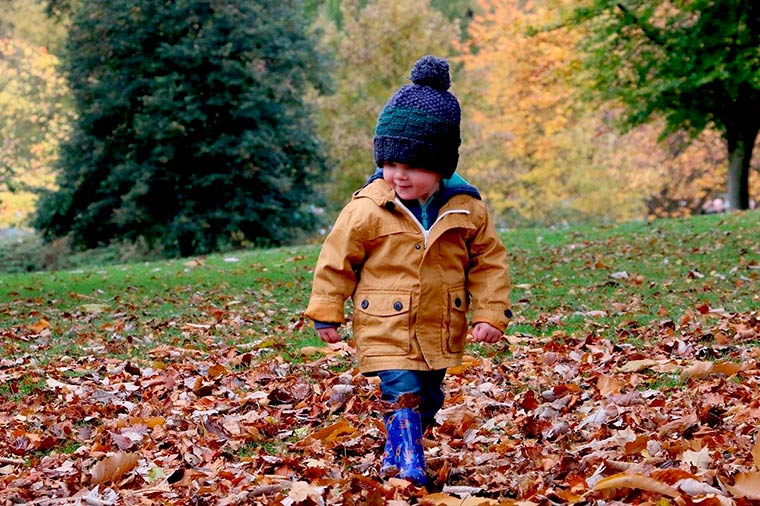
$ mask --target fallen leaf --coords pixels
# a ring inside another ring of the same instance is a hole
[[[746,472],[742,473],[739,473],[734,477],[734,486],[726,485],[726,488],[736,496],[753,500],[760,500],[760,472]]]
[[[682,371],[680,376],[682,381],[691,378],[697,378],[706,376],[712,373],[714,366],[713,362],[699,361],[701,362],[696,362],[687,367]]]
[[[300,349],[301,354],[307,356],[319,354],[323,354],[330,350],[322,346],[305,346]]]
[[[700,469],[706,469],[710,467],[711,459],[709,449],[705,447],[698,451],[694,451],[688,450],[683,452],[682,458],[684,462],[688,464],[696,467]]]
[[[474,367],[478,365],[480,361],[476,358],[469,356],[464,356],[463,360],[461,365],[451,367],[447,369],[447,375],[461,375],[465,373],[470,367]],[[468,334],[468,339],[472,338]]]
[[[337,384],[332,386],[331,393],[329,401],[328,401],[332,409],[336,409],[346,403],[354,393],[354,386],[350,384]]]
[[[680,480],[674,484],[674,488],[681,490],[685,493],[692,497],[709,494],[720,495],[725,495],[724,492],[708,484],[697,480],[693,478],[688,478]]]
[[[482,487],[460,486],[444,486],[443,491],[444,493],[457,495],[461,497],[473,496],[483,491]]]
[[[207,372],[207,376],[212,379],[217,379],[229,374],[229,370],[224,366],[220,364],[215,364],[209,368]]]
[[[43,318],[36,323],[28,325],[25,327],[34,333],[37,334],[49,328],[50,326],[49,322]]]
[[[713,373],[719,374],[723,374],[727,376],[732,376],[742,371],[746,368],[746,365],[733,362],[721,361],[714,364]]]
[[[493,499],[478,497],[468,497],[464,499],[444,493],[434,493],[423,497],[420,504],[424,506],[487,506],[500,504],[499,501]]]
[[[91,484],[97,484],[116,481],[122,477],[122,476],[136,467],[139,459],[137,454],[131,453],[119,452],[98,462],[91,470]]]
[[[95,314],[104,312],[109,310],[109,306],[104,304],[91,303],[89,304],[84,304],[80,306],[81,310],[88,313],[95,313]]]
[[[600,394],[604,397],[614,394],[620,393],[623,386],[623,384],[619,381],[613,377],[608,375],[601,375],[597,381],[597,387],[599,390]]]
[[[594,491],[608,489],[631,488],[644,490],[675,498],[680,496],[677,490],[661,482],[647,476],[640,474],[619,473],[603,479],[596,483],[593,488]]]
[[[597,426],[604,424],[607,420],[607,415],[605,409],[602,407],[592,414],[583,419],[578,425],[578,429],[585,427],[586,425]]]
[[[313,501],[317,504],[323,504],[322,495],[326,487],[322,486],[315,486],[303,481],[295,481],[293,484],[286,500],[282,504],[294,504],[302,502],[308,499]]]
[[[642,359],[638,360],[632,360],[626,363],[622,366],[616,369],[617,372],[638,372],[642,370],[656,366],[660,364],[660,362],[650,359]]]
[[[338,438],[344,435],[356,433],[356,429],[345,420],[342,420],[338,422],[322,429],[308,436],[307,439],[318,440],[327,445],[334,442]]]

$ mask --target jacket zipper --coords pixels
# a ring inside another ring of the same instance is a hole
[[[417,225],[422,233],[424,239],[423,243],[425,248],[427,248],[430,230],[445,216],[451,214],[470,214],[470,211],[463,209],[455,209],[446,211],[438,216],[437,218],[430,227],[430,229],[426,229],[411,211],[402,203],[398,197],[393,200],[410,216],[410,217]]]

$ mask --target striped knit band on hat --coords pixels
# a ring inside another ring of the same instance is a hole
[[[381,111],[375,131],[374,146],[375,164],[381,168],[385,162],[399,162],[413,167],[422,168],[438,173],[444,178],[450,178],[456,169],[458,161],[458,149],[461,143],[460,134],[461,111],[457,98],[447,90],[451,85],[448,61],[429,55],[417,60],[411,72],[412,84],[402,86],[390,99]]]

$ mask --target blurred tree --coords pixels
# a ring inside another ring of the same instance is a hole
[[[46,0],[45,3],[46,12],[51,17],[59,20],[68,18],[76,7],[85,0]]]
[[[723,134],[728,150],[728,196],[731,209],[746,209],[749,204],[749,177],[753,147],[760,127],[760,2],[725,0],[693,0],[685,3],[663,0],[590,0],[574,10],[573,22],[582,24],[590,35],[581,42],[588,79],[598,99],[619,101],[626,107],[625,126],[639,125],[659,116],[665,117],[664,134],[682,130],[695,135],[711,125]]]
[[[44,6],[44,10],[47,15],[58,20],[63,20],[67,18],[75,7],[83,0],[32,0],[33,2]],[[0,7],[5,8],[19,4],[30,3],[26,0],[0,0]]]
[[[67,85],[58,70],[59,60],[55,53],[59,50],[65,37],[64,27],[47,18],[41,5],[34,0],[17,0],[13,2],[5,2],[3,19],[0,23],[0,202],[0,226],[23,225],[27,214],[33,209],[35,196],[31,188],[52,183],[52,166],[57,156],[58,145],[65,136],[72,118]]]
[[[378,114],[385,103],[400,86],[408,83],[408,76],[415,61],[427,53],[447,58],[453,54],[453,45],[459,35],[458,25],[447,20],[440,12],[433,10],[427,0],[342,0],[341,5],[342,30],[331,17],[323,16],[320,21],[327,44],[336,56],[336,94],[318,98],[315,103],[319,109],[319,132],[328,145],[334,165],[327,187],[331,203],[330,211],[335,212],[366,179],[374,171],[373,138]],[[456,77],[451,91],[456,92]]]
[[[304,98],[311,86],[325,90],[324,57],[317,51],[317,41],[307,34],[297,1],[265,0],[242,2],[179,0],[164,3],[150,0],[105,0],[80,3],[73,12],[66,66],[79,116],[69,141],[62,146],[58,191],[42,195],[35,224],[48,239],[70,235],[75,245],[93,247],[110,241],[143,239],[168,255],[190,255],[246,244],[280,244],[299,238],[299,234],[316,226],[314,185],[323,178],[326,168]]]
[[[464,36],[468,25],[472,20],[478,7],[476,0],[430,0],[430,4],[432,8],[442,13],[450,21],[458,23],[460,28],[460,34]]]
[[[441,13],[449,20],[459,23],[462,31],[473,16],[477,0],[428,0],[431,7]],[[332,21],[339,30],[343,29],[341,8],[342,4],[342,0],[304,0],[304,13],[311,19],[315,17],[317,13],[320,13]],[[371,0],[364,0],[356,5],[361,8],[366,7]],[[61,0],[48,0],[51,2],[57,2]]]
[[[468,27],[469,33],[462,57],[467,95],[463,97],[465,104],[468,138],[463,150],[464,172],[480,186],[498,215],[510,226],[588,221],[614,222],[643,216],[650,171],[633,172],[611,164],[609,147],[617,142],[605,129],[606,116],[579,103],[571,80],[579,65],[573,48],[582,34],[567,28],[531,34],[531,27],[558,22],[563,8],[572,3],[568,0],[525,2],[518,0],[481,0],[479,12]]]

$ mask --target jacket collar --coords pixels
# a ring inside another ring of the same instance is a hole
[[[454,173],[452,177],[441,181],[441,187],[437,198],[443,203],[447,202],[452,197],[458,195],[468,195],[482,201],[482,198],[477,188],[472,185],[458,174]],[[379,166],[372,175],[367,180],[362,188],[353,195],[358,196],[365,189],[372,185],[372,183],[378,180],[383,181],[385,188],[390,191],[391,197],[379,202],[378,205],[385,205],[386,202],[395,200],[395,194],[383,179],[383,170]]]
[[[382,179],[382,173],[380,178],[372,178],[360,189],[353,194],[353,198],[369,198],[379,206],[382,207],[390,207],[395,206],[395,193],[391,187]]]

